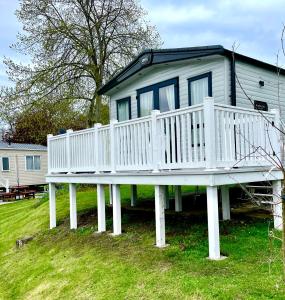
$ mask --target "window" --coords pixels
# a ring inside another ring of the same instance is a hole
[[[178,82],[178,77],[173,79],[167,80],[144,88],[137,90],[138,110],[138,116],[141,117],[145,116],[150,115],[152,110],[156,109],[162,112],[167,112],[165,111],[173,110],[179,108]]]
[[[9,171],[10,169],[9,158],[7,157],[2,157],[2,171]]]
[[[130,105],[131,98],[129,97],[125,98],[122,99],[118,100],[117,101],[117,118],[119,122],[124,121],[131,119],[131,103]]]
[[[40,170],[40,156],[36,155],[34,156],[26,156],[26,169],[27,171],[31,171]]]
[[[143,117],[151,114],[151,110],[152,111],[154,106],[153,101],[153,91],[148,91],[150,92],[141,93],[140,96],[140,117]]]
[[[194,105],[203,103],[204,98],[208,96],[212,96],[212,74],[213,73],[209,72],[204,74],[190,78],[188,80],[189,103],[189,105]]]

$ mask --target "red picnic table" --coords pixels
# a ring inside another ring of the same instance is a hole
[[[31,196],[34,198],[35,198],[35,194],[36,192],[35,190],[31,190],[30,191],[29,186],[25,185],[16,185],[18,186],[13,186],[10,188],[12,193],[14,193],[18,195],[19,197],[28,198]]]

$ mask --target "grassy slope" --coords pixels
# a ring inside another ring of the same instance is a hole
[[[154,218],[133,218],[123,213],[123,228],[125,232],[122,236],[115,238],[105,234],[97,236],[92,233],[96,230],[96,215],[91,214],[95,206],[95,193],[91,190],[78,192],[78,210],[82,213],[92,210],[88,218],[80,218],[81,226],[77,231],[69,231],[68,226],[68,195],[64,191],[59,193],[57,201],[57,210],[60,226],[53,230],[48,230],[48,202],[43,202],[39,206],[36,199],[0,206],[0,299],[68,299],[72,298],[81,299],[196,299],[284,299],[285,292],[281,277],[281,263],[277,259],[273,262],[269,273],[268,260],[271,252],[275,256],[279,255],[279,246],[277,241],[273,246],[273,251],[269,251],[266,222],[246,223],[236,222],[221,226],[221,243],[222,251],[231,255],[224,261],[215,262],[207,260],[207,227],[205,222],[190,222],[186,219],[182,219],[178,222],[170,218],[167,219],[167,238],[170,246],[164,249],[153,248],[155,236]],[[23,248],[16,251],[14,244],[17,238],[37,233],[35,239]],[[140,198],[149,198],[152,194],[151,188],[139,188]],[[122,198],[125,203],[129,196],[127,187],[123,187]],[[107,221],[108,229],[111,229],[111,215],[109,210]]]

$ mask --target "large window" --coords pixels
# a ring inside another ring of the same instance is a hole
[[[213,73],[209,72],[204,74],[190,78],[188,79],[189,99],[189,105],[194,105],[198,104],[203,103],[204,98],[208,96],[212,96],[212,74]]]
[[[117,101],[117,118],[119,122],[124,121],[131,119],[131,106],[130,101],[131,103],[131,98],[129,97],[125,98],[122,99],[118,100]]]
[[[33,156],[26,156],[26,170],[29,171],[36,171],[41,169],[40,162],[40,157],[39,155],[35,155]]]
[[[9,158],[7,157],[2,157],[2,171],[9,171],[10,169],[10,165]]]
[[[138,116],[141,117],[145,116],[150,115],[151,111],[155,109],[159,110],[163,112],[179,108],[178,82],[178,78],[168,80],[137,90],[138,108]]]

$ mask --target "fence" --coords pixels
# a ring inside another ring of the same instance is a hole
[[[212,169],[218,167],[269,165],[273,161],[269,158],[279,151],[279,137],[278,132],[272,125],[278,126],[279,118],[278,111],[263,112],[225,105],[215,104],[213,98],[207,97],[202,104],[163,113],[154,110],[150,116],[121,122],[113,121],[108,125],[104,126],[97,124],[92,128],[74,132],[69,129],[66,134],[56,136],[48,135],[48,165],[49,173],[84,172],[111,172],[145,170],[156,172],[162,170],[201,168]]]

